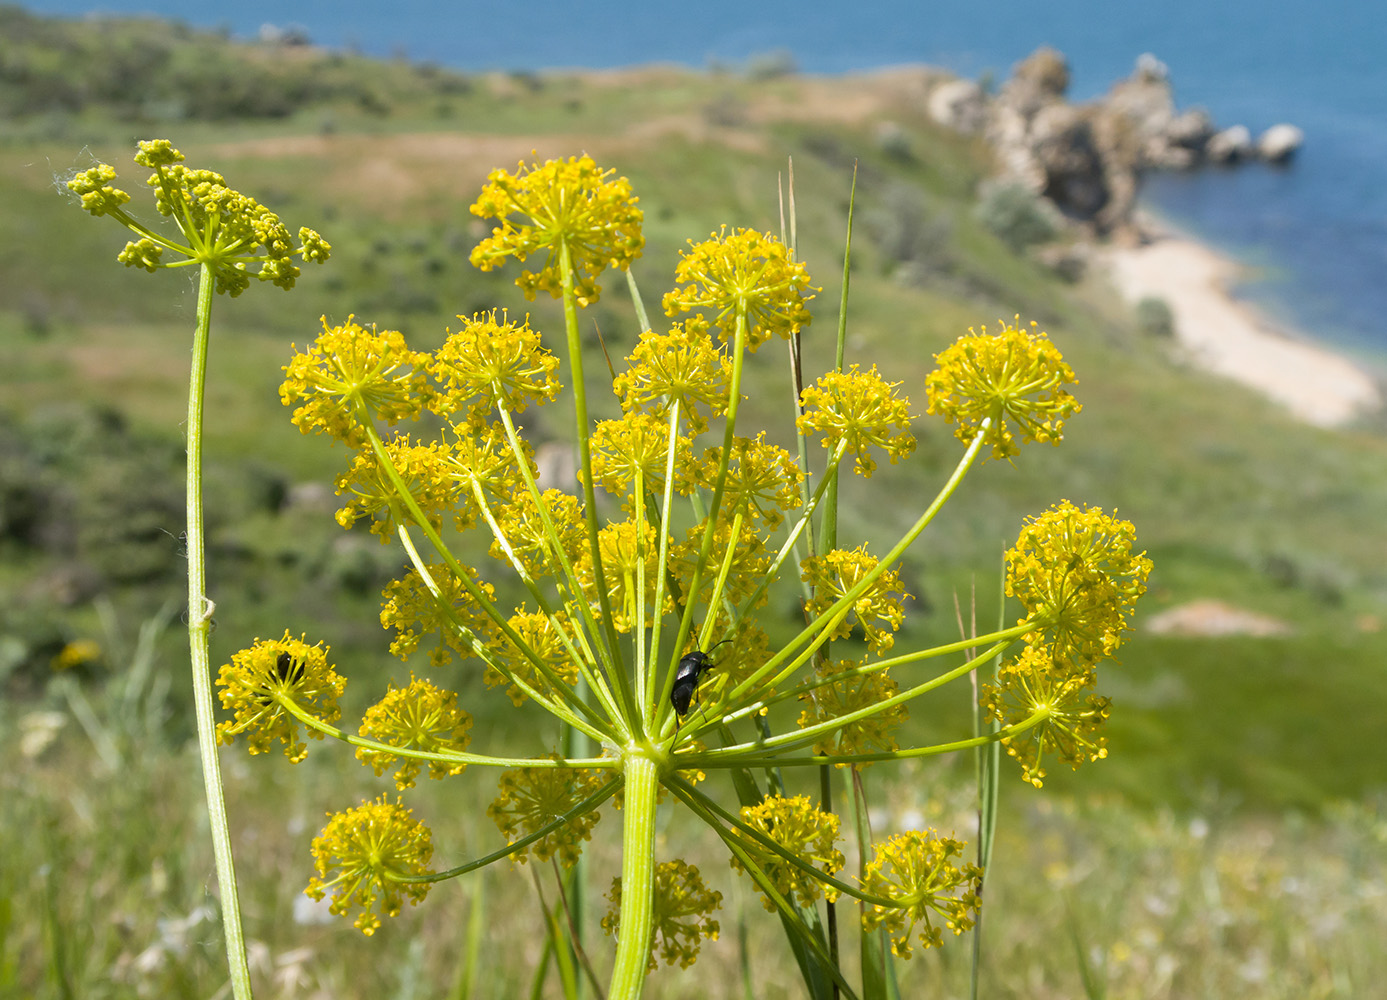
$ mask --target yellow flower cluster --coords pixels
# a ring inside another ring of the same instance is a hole
[[[971,443],[986,418],[991,421],[984,440],[992,446],[992,456],[999,459],[1018,454],[1019,448],[1009,425],[1014,423],[1023,440],[1059,444],[1065,420],[1082,408],[1062,386],[1076,382],[1072,369],[1064,362],[1057,347],[1032,322],[1030,331],[1022,329],[1018,318],[994,335],[972,332],[935,356],[939,367],[927,377],[928,411],[958,425],[955,436],[965,443]]]
[[[903,591],[898,571],[887,570],[877,575],[861,594],[855,597],[846,614],[834,626],[831,635],[836,638],[850,635],[854,624],[861,628],[869,648],[877,654],[888,650],[894,645],[894,632],[900,628],[904,620],[903,600],[908,597]],[[839,600],[845,597],[878,568],[878,560],[867,553],[864,545],[852,550],[833,550],[820,557],[809,557],[801,563],[802,577],[816,595],[811,605],[811,614],[822,616]]]
[[[510,843],[526,834],[534,833],[559,819],[584,798],[596,791],[603,782],[603,775],[595,770],[558,767],[527,767],[504,772],[500,778],[497,798],[487,807],[487,813]],[[516,852],[515,860],[526,864],[530,853],[541,863],[557,856],[562,866],[572,867],[580,856],[583,842],[591,838],[591,831],[601,817],[595,808],[575,818]]]
[[[471,715],[457,708],[457,693],[440,689],[427,680],[411,677],[411,683],[405,688],[390,686],[385,697],[366,711],[359,731],[362,737],[395,746],[433,753],[462,752],[470,742]],[[374,769],[378,777],[394,765],[396,786],[400,791],[413,786],[424,763],[419,758],[405,757],[361,747],[355,752],[358,759]],[[429,762],[429,777],[439,779],[458,774],[465,770],[466,764],[435,760]]]
[[[818,808],[808,796],[770,796],[755,806],[746,806],[741,809],[742,822],[802,861],[830,876],[845,865],[845,858],[835,845],[839,835],[839,816]],[[787,899],[793,898],[803,906],[810,906],[823,895],[832,900],[838,895],[836,891],[752,837],[738,829],[735,835],[778,892]],[[774,913],[776,907],[772,900],[763,893],[763,906]],[[746,870],[735,855],[731,862],[736,871]]]
[[[383,797],[332,815],[321,834],[311,844],[317,872],[304,892],[317,901],[331,894],[330,912],[338,916],[360,908],[354,925],[369,937],[381,925],[381,916],[397,917],[406,899],[415,906],[427,895],[432,882],[400,882],[399,878],[429,875],[427,866],[433,851],[430,829],[412,817],[412,811]]]
[[[721,924],[709,915],[721,906],[722,894],[707,888],[697,867],[681,860],[657,863],[654,874],[653,933],[648,971],[655,971],[658,967],[656,955],[667,965],[691,966],[698,956],[702,940],[718,940]],[[611,906],[600,922],[605,932],[612,935],[618,931],[622,895],[620,878],[614,878],[608,896]]]
[[[627,360],[629,368],[614,379],[613,387],[627,414],[640,409],[662,417],[671,405],[678,404],[693,436],[707,430],[707,418],[721,416],[727,408],[732,374],[731,361],[716,348],[708,334],[708,322],[698,316],[691,316],[683,323],[674,323],[669,333],[644,332]]]
[[[645,242],[641,230],[642,215],[626,178],[610,179],[615,171],[600,169],[587,155],[530,166],[520,162],[516,173],[494,169],[477,201],[469,208],[474,216],[499,219],[501,224],[471,252],[471,263],[486,272],[500,265],[508,255],[524,262],[531,254],[546,253],[545,265],[537,272],[524,271],[516,283],[531,301],[539,290],[558,298],[562,291],[561,260],[566,253],[573,271],[576,299],[584,307],[597,301],[601,290],[595,279],[607,266],[624,270],[640,255]],[[526,222],[517,223],[510,217],[521,216]]]
[[[829,756],[839,756],[894,751],[898,745],[892,733],[909,717],[904,703],[884,709],[871,710],[898,694],[899,687],[884,668],[866,671],[864,662],[842,661],[820,668],[816,680],[822,683],[799,697],[810,705],[797,719],[801,729],[838,719],[859,711],[869,711],[864,717],[845,724],[814,744],[814,753]],[[869,765],[864,762],[854,765],[860,768]]]
[[[95,216],[111,216],[142,237],[128,243],[117,259],[128,266],[153,271],[173,264],[163,264],[164,250],[171,250],[187,260],[208,265],[214,274],[216,292],[237,296],[249,286],[251,276],[289,290],[301,274],[293,258],[322,262],[328,258],[331,247],[319,234],[305,227],[298,230],[298,248],[278,216],[250,197],[228,187],[221,175],[209,170],[192,170],[182,165],[185,156],[165,140],[142,140],[135,162],[154,171],[147,183],[155,190],[157,211],[175,221],[188,245],[175,244],[135,221],[124,209],[131,196],[111,184],[117,174],[111,166],[102,163],[75,176],[66,186],[81,197],[82,207]]]
[[[695,310],[703,311],[708,322],[730,343],[736,336],[735,324],[738,316],[746,317],[745,348],[751,352],[772,335],[789,337],[811,323],[806,303],[814,297],[804,263],[792,260],[789,250],[774,237],[746,229],[735,229],[730,235],[725,227],[697,245],[690,240],[690,251],[683,251],[676,269],[676,281],[684,286],[666,294],[662,304],[669,317]]]
[[[934,913],[943,918],[945,928],[958,935],[974,926],[980,903],[982,869],[972,864],[958,864],[952,860],[961,857],[964,844],[956,839],[941,837],[933,832],[908,831],[877,845],[873,859],[866,864],[861,888],[870,895],[891,899],[895,905],[889,907],[864,903],[862,914],[863,930],[885,929],[891,940],[893,953],[908,960],[912,955],[911,932],[916,925],[923,923],[918,939],[926,949],[942,944],[942,929],[934,924]]]
[[[559,359],[542,346],[538,332],[531,329],[527,321],[517,324],[510,322],[503,313],[499,324],[493,311],[468,318],[459,316],[462,324],[456,333],[450,331],[444,343],[433,355],[429,370],[444,387],[436,410],[445,417],[467,409],[470,413],[469,426],[480,426],[497,406],[516,413],[523,412],[529,402],[541,403],[553,401],[561,386],[551,376],[559,364]]]
[[[868,450],[869,444],[882,448],[893,464],[912,453],[915,447],[915,439],[910,430],[909,401],[894,394],[899,383],[889,383],[880,377],[874,365],[869,372],[860,372],[854,364],[848,372],[835,371],[824,374],[815,385],[804,389],[800,401],[805,412],[798,419],[798,427],[806,436],[821,432],[823,445],[831,451],[841,443],[856,458],[855,471],[868,478],[877,467]]]
[[[237,735],[245,734],[250,754],[266,753],[276,739],[284,744],[286,755],[293,764],[305,759],[308,744],[298,739],[300,722],[289,709],[290,705],[325,722],[335,721],[341,713],[336,702],[345,689],[346,682],[327,661],[328,648],[321,643],[310,646],[303,638],[295,639],[287,632],[278,640],[257,640],[250,648],[233,654],[231,662],[220,667],[217,683],[222,708],[233,713],[233,720],[219,723],[216,730],[217,743],[229,746]],[[309,737],[322,740],[323,733],[305,726]]]

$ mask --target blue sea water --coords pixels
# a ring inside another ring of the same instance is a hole
[[[616,66],[660,61],[693,65],[741,62],[772,51],[788,51],[801,71],[830,74],[916,61],[942,65],[966,75],[1001,77],[1041,43],[1055,46],[1070,59],[1073,99],[1091,98],[1131,71],[1137,55],[1150,51],[1169,66],[1179,106],[1203,105],[1220,126],[1244,123],[1255,133],[1279,121],[1293,122],[1306,132],[1306,148],[1289,168],[1255,166],[1151,177],[1142,199],[1174,222],[1256,266],[1258,275],[1242,291],[1306,334],[1382,362],[1387,353],[1387,0],[1151,0],[1137,5],[1105,0],[997,0],[941,3],[928,0],[797,0],[700,0],[696,3],[575,4],[546,0],[506,3],[395,1],[388,4],[321,0],[227,4],[213,0],[29,0],[30,10],[68,15],[91,12],[152,13],[253,38],[264,23],[302,26],[316,43],[435,62],[465,70]]]

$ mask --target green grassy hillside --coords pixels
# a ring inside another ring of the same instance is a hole
[[[858,170],[847,362],[878,365],[922,406],[933,355],[968,327],[1018,315],[1045,328],[1077,372],[1084,411],[1069,424],[1064,445],[977,470],[904,567],[918,604],[907,644],[955,637],[954,601],[977,582],[979,619],[993,620],[999,555],[1024,518],[1061,497],[1115,509],[1133,522],[1156,567],[1121,665],[1106,667],[1114,698],[1109,759],[1046,784],[1048,792],[1137,807],[1120,815],[1147,837],[1172,815],[1215,813],[1249,825],[1289,807],[1317,815],[1384,789],[1384,757],[1363,725],[1387,716],[1382,630],[1387,624],[1387,436],[1379,424],[1329,432],[1301,424],[1244,388],[1176,365],[1095,272],[1070,282],[982,227],[973,209],[988,150],[930,124],[923,110],[924,69],[830,80],[647,69],[605,73],[472,76],[290,47],[245,46],[151,22],[62,24],[0,7],[0,641],[7,796],[23,787],[81,785],[96,733],[118,733],[115,767],[149,764],[122,794],[87,791],[90,823],[148,807],[190,733],[178,622],[153,643],[170,688],[128,695],[149,709],[140,726],[102,714],[127,696],[136,631],[182,594],[181,432],[194,292],[182,276],[128,271],[115,262],[124,232],[80,212],[60,182],[98,159],[115,165],[134,192],[142,173],[129,162],[136,138],[163,137],[293,221],[315,227],[335,246],[331,262],[308,270],[291,296],[264,287],[216,305],[207,432],[211,592],[218,604],[214,665],[257,635],[304,630],[330,638],[345,671],[376,680],[403,674],[376,622],[379,588],[395,567],[393,551],[334,525],[329,484],[343,457],[291,427],[276,391],[289,346],[352,314],[433,347],[457,314],[506,305],[544,332],[561,329],[555,305],[524,302],[507,277],[478,273],[466,256],[485,229],[465,211],[490,168],[584,151],[631,179],[645,209],[647,252],[632,271],[651,308],[671,282],[678,249],[723,224],[780,231],[779,197],[792,162],[799,251],[820,287],[805,346],[810,373],[831,361],[849,193]],[[953,467],[959,449],[948,428],[921,416],[912,460],[845,487],[842,539],[894,539]],[[346,756],[293,772],[258,761],[231,774],[232,793],[251,814],[291,799],[299,828],[348,793],[375,787]],[[1155,612],[1197,599],[1216,599],[1287,622],[1289,637],[1156,637],[1140,629]],[[789,435],[787,374],[778,351],[765,350],[752,367],[749,420]],[[279,879],[298,880],[307,832],[269,834],[257,905],[287,921]],[[26,864],[82,859],[98,870],[149,864],[132,845],[83,856],[68,832],[26,849]],[[97,724],[68,724],[47,756],[25,756],[21,720],[93,701]],[[638,323],[614,277],[592,318],[614,357],[634,343]],[[200,899],[200,845],[167,865],[180,905]],[[50,661],[66,643],[95,639],[103,655],[57,683]],[[42,796],[28,793],[7,825],[58,823]],[[160,837],[196,839],[194,819],[171,807]],[[122,946],[103,929],[85,943],[95,964]],[[530,421],[541,438],[566,432],[558,407]],[[1004,808],[1030,816],[1030,791],[1014,781]],[[962,773],[942,770],[920,780],[944,789]],[[509,715],[478,720],[478,728],[507,732]],[[914,720],[914,725],[953,728],[958,716]],[[4,954],[36,939],[16,932]],[[132,81],[129,65],[156,67]]]

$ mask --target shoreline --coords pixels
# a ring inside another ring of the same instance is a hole
[[[1298,419],[1325,428],[1341,427],[1384,406],[1382,391],[1371,373],[1340,353],[1320,345],[1296,331],[1287,332],[1253,304],[1237,298],[1230,290],[1246,268],[1243,264],[1144,212],[1139,219],[1143,242],[1132,247],[1106,247],[1099,254],[1111,283],[1130,306],[1151,295],[1164,300],[1172,311],[1179,352],[1197,368],[1236,381],[1279,403]]]

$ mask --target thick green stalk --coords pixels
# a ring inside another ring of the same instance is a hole
[[[621,901],[617,947],[608,1000],[638,1000],[647,972],[652,935],[654,875],[654,829],[659,776],[659,765],[641,749],[631,748],[625,756],[625,790],[622,808],[623,830]]]
[[[197,319],[190,377],[187,422],[186,506],[187,510],[186,544],[188,564],[188,628],[197,731],[213,844],[227,954],[233,995],[238,1000],[250,1000],[252,993],[243,936],[229,830],[217,752],[209,648],[213,604],[206,598],[205,553],[201,477],[203,405],[214,279],[210,266],[205,262],[200,265]]]

